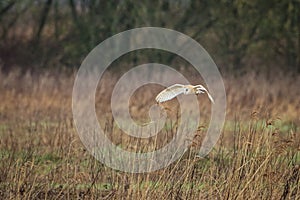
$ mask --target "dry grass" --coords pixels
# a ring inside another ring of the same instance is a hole
[[[200,159],[195,157],[199,139],[205,132],[210,114],[208,101],[201,97],[201,111],[204,115],[201,128],[195,134],[194,144],[181,159],[167,167],[156,172],[141,174],[133,174],[112,170],[96,160],[86,151],[77,134],[73,123],[71,105],[72,89],[75,73],[57,72],[26,73],[25,75],[16,70],[6,74],[0,73],[0,95],[1,99],[0,110],[0,197],[6,199],[133,199],[238,199],[300,199],[300,118],[299,91],[300,77],[296,76],[292,78],[280,74],[267,78],[262,75],[247,74],[243,77],[235,78],[226,75],[224,80],[227,92],[227,118],[223,133],[217,145],[206,158]],[[146,119],[147,110],[153,101],[153,95],[162,88],[152,84],[144,93],[140,89],[132,98],[130,107],[131,113],[135,119]],[[105,124],[107,132],[116,143],[130,149],[130,138],[114,128],[115,124],[111,117],[110,110],[108,104],[102,103],[96,105],[100,123]],[[104,78],[103,87],[110,88],[118,78],[108,73]],[[99,87],[97,98],[102,98],[103,102],[108,102],[110,95],[104,95],[103,88]],[[160,144],[153,144],[160,146],[166,142],[164,138],[172,137],[173,129],[169,128],[165,133]],[[147,141],[141,141],[141,146],[148,145]],[[169,103],[176,105],[177,101],[175,100]]]

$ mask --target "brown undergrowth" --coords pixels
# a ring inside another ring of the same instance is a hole
[[[24,72],[13,70],[6,74],[0,73],[0,95],[1,99],[0,110],[0,198],[5,199],[123,199],[152,199],[156,198],[167,199],[300,199],[300,176],[300,153],[300,117],[299,92],[300,77],[281,74],[270,76],[249,73],[243,76],[235,78],[229,75],[224,76],[227,98],[227,116],[222,134],[217,144],[206,158],[196,158],[197,151],[206,132],[210,117],[210,102],[203,96],[198,96],[201,113],[201,121],[190,148],[178,161],[163,169],[154,172],[138,174],[121,172],[109,168],[97,161],[86,151],[77,134],[72,117],[72,88],[76,73],[47,71],[38,73]],[[155,149],[164,145],[175,135],[176,123],[166,128],[157,140],[134,140],[118,129],[111,115],[109,100],[111,91],[118,78],[111,73],[106,73],[96,93],[96,107],[99,123],[105,126],[106,133],[116,145],[131,151]],[[139,122],[147,122],[149,108],[154,102],[154,97],[163,87],[156,85],[147,85],[142,89],[137,90],[131,98],[129,108],[133,119]],[[178,104],[177,100],[172,100],[163,106],[171,108],[167,116],[176,122]]]

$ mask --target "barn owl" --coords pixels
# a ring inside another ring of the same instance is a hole
[[[197,95],[203,93],[207,93],[208,97],[211,101],[213,104],[214,102],[214,101],[212,97],[206,89],[201,85],[195,85],[197,86],[189,85],[175,84],[171,86],[170,86],[162,91],[157,95],[155,99],[158,102],[156,103],[161,103],[172,99],[181,94],[185,94],[186,95],[191,94],[195,94]]]

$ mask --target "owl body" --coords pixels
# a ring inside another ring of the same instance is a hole
[[[170,100],[181,94],[190,95],[188,94],[193,94],[197,95],[203,93],[207,93],[208,96],[212,103],[214,103],[214,101],[212,97],[206,89],[201,85],[195,85],[197,86],[189,85],[175,84],[165,89],[158,94],[155,99],[156,99],[157,102],[160,103]]]

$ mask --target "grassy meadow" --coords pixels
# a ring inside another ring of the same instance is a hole
[[[223,76],[227,98],[227,115],[222,134],[213,150],[204,158],[196,158],[197,151],[206,132],[210,116],[210,102],[203,96],[199,96],[201,115],[201,122],[191,146],[181,158],[164,169],[149,173],[134,174],[111,169],[98,161],[87,151],[81,142],[75,128],[72,116],[72,90],[76,72],[47,70],[38,73],[12,70],[6,73],[0,71],[0,199],[300,199],[300,89],[300,75],[273,73],[269,75],[250,73],[238,76],[227,74]],[[135,139],[125,135],[117,128],[111,114],[109,99],[111,94],[106,91],[111,91],[119,77],[107,71],[97,91],[96,98],[96,107],[99,123],[105,127],[105,132],[114,143],[129,151],[149,150],[161,147],[169,141],[176,129],[176,123],[166,127],[156,140]],[[161,87],[157,85],[145,85],[143,90],[137,90],[130,102],[130,112],[135,121],[147,121],[147,113]],[[178,103],[176,99],[164,105],[175,108]],[[168,115],[170,119],[176,121],[178,116],[171,111]],[[197,83],[196,77],[191,83]]]

